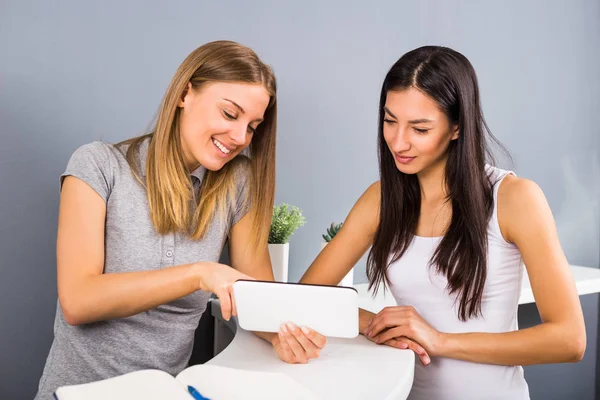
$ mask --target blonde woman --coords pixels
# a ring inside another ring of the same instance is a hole
[[[94,381],[145,368],[156,368],[175,374],[186,368],[192,350],[194,333],[211,293],[219,297],[225,319],[236,312],[230,285],[241,277],[274,280],[266,247],[274,196],[276,120],[276,82],[272,70],[251,50],[234,42],[220,41],[206,44],[192,52],[179,67],[167,91],[151,133],[114,145],[96,142],[80,147],[72,156],[62,177],[57,244],[58,303],[54,331],[55,335],[35,399],[50,399],[56,387]],[[217,263],[224,244],[228,239],[232,267]],[[280,355],[285,361],[294,362],[292,356]],[[247,148],[250,157],[241,154]]]

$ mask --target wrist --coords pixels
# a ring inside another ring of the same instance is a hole
[[[362,309],[359,308],[359,334],[364,334],[365,331],[369,325],[371,321],[371,320],[375,314],[372,313],[366,310]]]
[[[208,275],[210,272],[210,268],[207,262],[197,262],[192,264],[192,273],[194,288],[194,290],[198,290],[207,291],[207,287],[206,283]]]
[[[279,335],[276,333],[266,333],[266,339],[271,343],[273,347],[279,342]]]
[[[260,338],[268,342],[273,346],[277,345],[278,335],[277,333],[269,332],[264,332],[254,331],[254,334]]]
[[[438,336],[435,347],[432,352],[431,356],[438,356],[447,357],[451,350],[452,345],[453,341],[453,335],[449,333],[438,332]]]

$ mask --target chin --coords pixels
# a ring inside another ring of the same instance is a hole
[[[201,165],[205,168],[210,171],[216,172],[220,170],[224,167],[227,162],[211,161],[207,161],[209,162],[201,163]]]
[[[416,165],[410,165],[402,164],[397,161],[395,163],[397,170],[404,174],[411,175],[417,174],[423,169]]]

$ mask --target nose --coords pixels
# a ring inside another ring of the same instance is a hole
[[[246,140],[247,131],[247,127],[242,124],[240,124],[230,131],[229,136],[233,143],[237,146],[239,146],[245,144]]]
[[[404,129],[399,127],[396,131],[394,136],[390,144],[393,151],[398,153],[403,152],[409,150],[411,146],[408,137],[408,129]]]

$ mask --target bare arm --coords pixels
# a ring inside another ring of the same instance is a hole
[[[341,229],[321,252],[313,262],[300,280],[303,283],[309,283],[331,285],[337,285],[366,252],[372,244],[378,224],[380,187],[378,182],[371,185],[356,202],[345,221]]]
[[[250,214],[246,214],[238,223],[233,226],[230,237],[230,257],[232,265],[237,270],[260,280],[269,281],[274,281],[274,278],[267,245],[257,248],[250,247],[252,231]],[[271,343],[282,360],[289,363],[306,363],[310,359],[318,357],[321,349],[326,345],[326,338],[310,329],[303,333],[298,327],[293,326],[285,332],[281,332],[281,336],[276,333],[268,332],[253,332],[259,337]],[[287,339],[282,341],[285,335]]]
[[[232,267],[239,271],[256,279],[267,281],[274,281],[274,276],[266,243],[259,248],[252,248],[251,244],[252,226],[252,217],[250,211],[230,229],[229,248],[230,259]]]
[[[369,247],[372,240],[361,227],[365,220],[374,217],[368,215],[367,210],[373,210],[372,206],[375,204],[377,210],[379,206],[378,202],[379,190],[378,185],[372,185],[356,204],[340,231],[319,255],[299,282],[304,283],[327,284],[336,285],[343,277],[356,263]],[[255,332],[256,335],[272,343],[279,357],[289,363],[305,363],[312,358],[318,357],[321,349],[326,345],[326,338],[310,329],[304,332],[298,327],[291,325],[283,327],[279,334],[262,332]],[[364,327],[368,323],[368,319],[373,314],[361,310],[361,323],[364,319]],[[354,240],[359,240],[362,244],[357,246]],[[274,279],[271,272],[270,280]]]
[[[251,248],[252,220],[251,214],[248,213],[237,223],[232,227],[229,246],[231,264],[236,269],[259,280],[270,281],[274,281],[274,277],[267,246],[266,244],[260,248]],[[261,332],[253,332],[258,336],[267,341],[271,341],[275,333]]]
[[[341,280],[367,250],[371,243],[374,230],[365,229],[365,224],[373,223],[372,219],[377,217],[379,189],[377,184],[373,184],[363,195],[354,207],[341,229],[333,239],[318,256],[301,279],[300,283],[307,283],[333,285],[338,284]],[[258,335],[271,341],[281,359],[288,362],[296,363],[306,363],[309,359],[318,357],[321,349],[325,346],[327,340],[323,336],[309,329],[303,332],[296,326],[290,324],[289,328],[284,326],[278,335],[260,334]],[[361,309],[361,321],[365,320],[364,327],[367,323],[371,313],[363,314]]]
[[[345,221],[341,229],[318,256],[301,279],[302,283],[337,285],[372,245],[379,223],[380,195],[380,183],[376,182],[369,187],[357,201]],[[381,343],[402,349],[409,349],[415,352],[425,365],[430,362],[426,351],[421,345],[405,337],[393,337]],[[359,308],[359,333],[364,334],[375,314],[369,311]]]
[[[524,365],[561,362],[575,362],[581,360],[585,351],[586,339],[585,327],[580,302],[569,266],[560,244],[551,211],[540,188],[533,182],[510,176],[503,181],[499,190],[499,219],[504,238],[518,246],[526,265],[537,307],[543,322],[537,326],[513,332],[496,334],[472,333],[466,334],[448,335],[443,355],[468,361],[509,365]]]
[[[299,282],[306,283],[333,285],[337,285],[366,252],[372,244],[379,221],[380,193],[380,183],[376,182],[370,186],[356,202],[345,221],[341,229],[315,259]],[[359,332],[363,333],[370,320],[375,314],[359,308]]]
[[[230,281],[243,275],[225,266],[215,263],[197,263],[176,266],[155,271],[147,271],[104,274],[104,229],[106,214],[106,206],[103,200],[89,185],[75,177],[69,176],[64,179],[60,202],[57,242],[57,272],[59,301],[66,320],[70,325],[75,325],[131,316],[169,302],[199,290],[212,291],[224,299],[227,294],[227,288]]]

